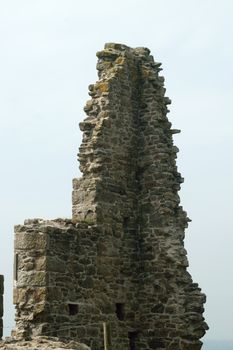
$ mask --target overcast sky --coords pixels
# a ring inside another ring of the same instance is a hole
[[[105,42],[120,42],[133,47],[148,46],[156,60],[162,62],[167,94],[173,101],[169,118],[175,128],[181,129],[182,133],[174,137],[175,144],[181,149],[178,158],[179,170],[185,178],[181,193],[182,204],[192,221],[186,232],[185,242],[190,263],[190,271],[195,282],[198,282],[207,296],[205,316],[210,327],[206,339],[232,339],[233,311],[233,238],[232,234],[233,200],[233,123],[232,119],[233,103],[232,93],[233,89],[233,0],[91,0],[87,1],[69,0],[0,0],[0,161],[1,167],[0,178],[0,238],[0,273],[5,275],[5,335],[14,324],[12,301],[13,224],[23,223],[24,218],[42,217],[46,218],[71,217],[71,178],[79,176],[76,154],[81,141],[81,134],[77,125],[84,117],[83,107],[88,97],[87,86],[97,80],[95,52],[103,48]]]

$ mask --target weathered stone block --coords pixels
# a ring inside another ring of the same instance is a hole
[[[47,256],[46,259],[46,270],[50,272],[64,273],[65,272],[67,267],[65,263],[64,265],[64,260],[60,259],[56,256],[57,257],[51,256]]]
[[[14,291],[14,304],[21,303],[31,303],[33,306],[33,304],[42,303],[46,301],[47,288],[43,287],[33,287],[35,288],[27,287],[23,287],[21,288],[15,288]]]
[[[32,286],[36,287],[45,286],[47,285],[47,273],[44,271],[34,271],[30,272],[24,271],[20,271],[18,277],[17,285],[19,288],[23,287]]]
[[[20,233],[16,233],[15,238],[15,249],[27,250],[42,250],[46,249],[48,241],[46,235],[42,233],[35,233],[37,232],[30,233],[26,232],[22,232]]]
[[[38,256],[40,257],[36,257],[34,264],[35,268],[35,270],[39,271],[43,271],[48,269],[47,267],[47,263],[46,256]]]

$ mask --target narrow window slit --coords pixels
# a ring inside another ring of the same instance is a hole
[[[17,252],[14,257],[14,280],[17,281],[18,281],[18,273],[19,257]]]
[[[124,304],[122,303],[116,303],[116,315],[118,319],[122,321],[124,320],[124,315],[125,317],[124,312]]]
[[[129,344],[129,349],[132,350],[136,350],[136,340],[138,332],[136,331],[130,331],[132,332],[128,332]]]

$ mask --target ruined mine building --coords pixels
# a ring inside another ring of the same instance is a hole
[[[43,220],[39,219],[26,220],[24,225],[15,226],[15,277],[14,300],[16,307],[16,326],[13,336],[27,338],[39,335],[48,335],[78,340],[90,346],[92,350],[104,350],[103,323],[107,326],[108,350],[200,350],[202,344],[200,340],[207,328],[202,315],[205,296],[187,271],[188,263],[184,246],[184,232],[189,220],[180,203],[178,192],[183,180],[176,167],[177,147],[173,145],[172,135],[180,131],[172,128],[167,116],[170,99],[165,96],[164,79],[159,73],[161,64],[154,61],[147,48],[133,49],[121,44],[106,44],[104,50],[97,53],[98,61],[97,65],[99,80],[89,87],[90,98],[84,107],[87,117],[80,123],[83,139],[78,155],[82,177],[74,179],[72,200],[73,208],[72,219]]]

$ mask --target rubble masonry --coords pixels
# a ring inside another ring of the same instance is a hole
[[[164,78],[159,75],[161,64],[154,61],[147,48],[132,49],[122,44],[106,44],[104,50],[97,53],[99,81],[89,87],[90,98],[84,109],[88,117],[79,125],[84,134],[79,153],[80,169],[84,176],[73,181],[73,219],[41,220],[26,220],[24,225],[15,226],[15,282],[14,301],[16,305],[16,324],[15,335],[24,337],[46,335],[76,339],[90,346],[92,350],[103,350],[103,321],[110,326],[112,350],[150,350],[154,349],[179,350],[200,350],[202,344],[200,340],[207,328],[203,316],[205,296],[187,271],[188,263],[184,246],[184,232],[189,220],[180,203],[178,192],[183,180],[176,167],[176,156],[178,149],[173,144],[172,135],[180,131],[173,129],[167,117],[169,98],[165,97]]]

